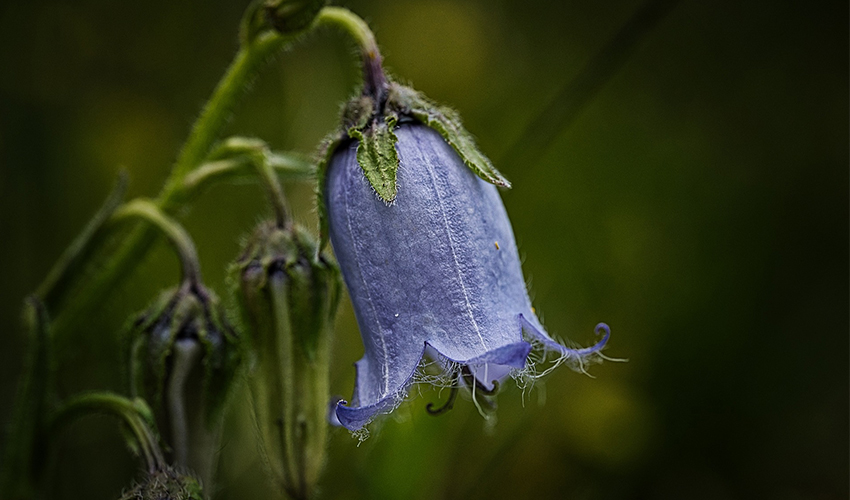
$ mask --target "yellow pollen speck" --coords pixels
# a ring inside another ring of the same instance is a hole
[[[531,309],[532,313],[536,314],[536,310],[532,305]]]
[[[495,247],[498,251],[500,248],[498,241],[495,241],[494,243],[495,245]]]

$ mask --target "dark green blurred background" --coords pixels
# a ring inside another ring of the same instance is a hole
[[[469,400],[442,418],[427,417],[423,406],[438,396],[427,390],[385,420],[361,447],[342,429],[332,434],[323,498],[724,498],[848,499],[848,3],[683,1],[643,39],[625,65],[548,148],[529,161],[521,150],[511,163],[500,162],[516,138],[642,3],[636,1],[400,0],[345,3],[372,23],[390,69],[433,98],[457,107],[481,145],[516,187],[502,195],[513,222],[536,306],[552,333],[586,345],[598,320],[612,325],[608,354],[631,361],[593,367],[594,380],[561,368],[523,400],[518,389],[503,391],[496,427],[489,432]],[[131,172],[130,195],[155,195],[198,111],[236,50],[236,29],[245,1],[60,1],[2,2],[0,15],[0,421],[7,422],[25,345],[18,321],[21,299],[38,285],[61,252],[104,199],[121,165]],[[310,37],[267,69],[229,127],[229,133],[258,135],[278,149],[310,152],[334,125],[339,105],[360,79],[347,39],[327,30]],[[59,339],[62,395],[88,389],[124,390],[118,334],[126,318],[177,279],[176,258],[161,244],[81,331]],[[115,498],[138,471],[113,421],[93,417],[71,426],[61,444],[57,499]],[[256,186],[217,186],[200,198],[184,222],[196,240],[208,282],[223,295],[224,267],[236,254],[239,240],[265,212]],[[275,498],[262,474],[243,396],[229,418],[217,499]],[[348,302],[339,315],[332,390],[348,397],[362,348]],[[294,184],[287,187],[300,220],[315,225],[312,186]]]

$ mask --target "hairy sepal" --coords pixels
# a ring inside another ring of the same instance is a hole
[[[463,126],[459,114],[454,110],[448,107],[439,105],[421,93],[407,86],[392,82],[390,86],[387,107],[399,115],[408,115],[414,117],[425,125],[437,131],[458,154],[465,164],[469,168],[479,177],[487,182],[503,188],[510,188],[511,184],[495,167],[492,163],[478,148],[473,137]]]

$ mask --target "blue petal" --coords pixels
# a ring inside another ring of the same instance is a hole
[[[564,348],[548,337],[531,309],[511,225],[497,189],[474,175],[438,133],[420,124],[406,124],[396,130],[399,159],[398,194],[394,204],[385,204],[373,191],[356,161],[356,142],[341,148],[329,164],[326,189],[330,238],[351,298],[364,343],[365,355],[358,361],[355,391],[351,406],[337,405],[337,416],[344,427],[356,431],[378,414],[390,412],[403,398],[427,345],[448,360],[471,366],[501,365],[521,369],[532,346],[523,339],[523,329],[531,332],[530,337],[564,354]]]

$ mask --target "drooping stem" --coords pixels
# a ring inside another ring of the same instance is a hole
[[[156,436],[156,432],[152,427],[149,409],[142,399],[132,400],[110,392],[97,392],[77,396],[67,401],[49,417],[47,425],[47,436],[53,436],[67,424],[83,416],[99,413],[113,415],[123,420],[127,425],[133,434],[150,472],[164,468],[166,464]]]
[[[154,203],[166,213],[174,213],[183,203],[189,194],[184,188],[184,180],[187,174],[203,162],[210,149],[215,142],[238,101],[264,64],[288,42],[294,39],[269,31],[260,34],[241,47],[196,121],[162,190]],[[60,333],[72,328],[83,318],[93,305],[98,303],[123,279],[130,274],[131,270],[151,248],[157,233],[150,225],[144,224],[133,230],[116,249],[104,256],[104,263],[83,288],[73,298],[56,318],[54,329]]]
[[[377,102],[383,103],[387,88],[387,81],[382,66],[382,58],[374,35],[364,20],[346,8],[334,7],[325,7],[319,13],[316,19],[316,25],[333,25],[342,29],[353,38],[360,50],[362,58],[364,85],[364,94],[374,97]]]
[[[211,154],[211,158],[234,156],[242,156],[247,158],[265,189],[270,203],[275,211],[277,225],[282,228],[291,223],[282,187],[272,164],[273,157],[266,143],[258,139],[241,137],[231,137],[226,140]]]
[[[194,244],[189,235],[183,227],[167,215],[152,201],[141,199],[135,199],[120,207],[112,216],[113,222],[128,218],[140,218],[150,223],[165,234],[177,252],[181,262],[184,279],[195,285],[200,284],[201,279],[199,259]]]
[[[264,158],[258,158],[255,164],[259,175],[268,194],[270,202],[275,210],[276,220],[278,227],[282,228],[291,223],[282,187],[273,169]]]
[[[206,160],[206,156],[217,139],[233,109],[265,61],[294,39],[269,30],[260,33],[244,42],[195,123],[162,190],[154,202],[164,213],[171,214],[181,207],[195,191],[187,188],[185,180],[190,173]],[[132,269],[152,247],[157,233],[150,225],[143,224],[136,228],[113,250],[102,256],[103,264],[64,306],[54,320],[54,329],[61,334],[77,325],[94,304],[98,303],[122,280],[129,275]],[[383,103],[386,92],[387,82],[381,66],[382,60],[374,35],[363,20],[348,10],[336,7],[325,7],[320,12],[310,29],[323,25],[330,24],[341,28],[357,42],[363,58],[364,92],[374,97],[378,103]],[[68,297],[56,297],[57,302]]]

